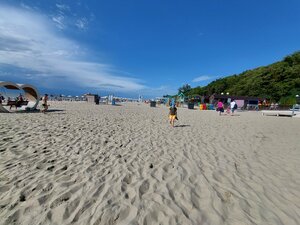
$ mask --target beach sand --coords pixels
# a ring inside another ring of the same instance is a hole
[[[300,120],[287,117],[266,117],[257,112],[240,112],[235,116],[219,116],[215,111],[202,111],[179,108],[177,126],[172,129],[167,119],[168,109],[165,105],[152,108],[145,104],[127,103],[120,106],[102,105],[95,105],[79,102],[50,102],[50,109],[57,109],[46,114],[38,113],[20,113],[0,114],[0,224],[58,224],[80,224],[84,225],[131,224],[136,225],[157,224],[248,225],[253,224],[270,225],[281,224],[296,225],[300,223]]]

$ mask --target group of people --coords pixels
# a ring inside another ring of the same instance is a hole
[[[7,102],[6,102],[9,106],[10,104],[10,110],[12,107],[13,106],[17,107],[15,108],[21,107],[23,102],[26,102],[23,97],[22,94],[19,94],[19,96],[15,97],[12,101],[10,97],[7,97]],[[5,102],[5,98],[4,96],[0,94],[0,104],[3,104],[1,103]]]
[[[13,105],[14,106],[16,107],[17,110],[17,108],[22,106],[23,102],[25,101],[22,95],[23,94],[18,94],[20,95],[16,97],[13,104],[10,104],[10,109],[11,111]],[[8,99],[8,103],[12,101],[11,100],[9,96]]]
[[[277,103],[272,102],[269,108],[271,110],[277,110],[279,106],[279,104]]]
[[[13,101],[14,103],[12,104],[9,103],[12,102],[11,98],[9,96],[7,100],[7,101],[10,106],[10,111],[14,105],[16,108],[20,107],[25,100],[24,99],[23,95],[22,94],[18,94],[20,95],[16,97]],[[40,111],[44,113],[48,110],[49,105],[48,104],[48,94],[46,94],[42,97],[41,101],[42,99],[42,105],[43,109]],[[0,93],[0,104],[2,104],[5,99],[4,96],[3,97]]]
[[[23,105],[27,105],[28,101],[29,100],[25,99],[21,93],[16,97],[12,99],[10,98],[12,97],[7,97],[7,101],[5,101],[5,97],[0,93],[0,104],[4,104],[2,103],[5,102],[8,104],[6,105],[11,107],[9,109],[11,110],[13,106],[17,108],[16,109],[22,106]],[[42,104],[42,108],[41,112],[43,112],[43,113],[47,112],[49,106],[48,103],[48,94],[46,94],[41,98]]]
[[[234,115],[234,113],[237,108],[237,104],[234,99],[232,99],[229,105],[228,105],[226,113],[232,115]],[[224,114],[224,105],[222,101],[221,100],[220,98],[217,104],[217,110],[219,113],[220,116],[223,112]]]
[[[174,126],[175,120],[178,120],[177,113],[177,109],[175,105],[176,104],[172,104],[170,108],[169,109],[169,123],[170,123],[173,128]],[[234,115],[234,113],[238,106],[234,99],[233,98],[227,108],[226,112],[227,114]],[[216,111],[218,111],[220,116],[223,112],[224,114],[224,105],[220,98],[217,104],[217,108]]]

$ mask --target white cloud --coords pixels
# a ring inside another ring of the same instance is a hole
[[[55,24],[57,28],[62,30],[65,29],[66,26],[64,21],[65,17],[62,15],[56,15],[58,16],[53,16],[52,19]]]
[[[86,29],[88,24],[88,20],[84,17],[84,18],[77,19],[76,24],[75,22],[75,26],[82,30]]]
[[[54,15],[52,15],[52,20],[58,29],[62,30],[66,28],[67,28],[69,22],[68,13],[69,15],[71,10],[70,7],[68,5],[62,4],[55,4],[57,10],[56,11]]]
[[[87,50],[82,48],[79,44],[63,36],[61,32],[57,34],[55,29],[50,22],[48,18],[38,13],[6,6],[0,4],[0,64],[7,65],[28,70],[32,78],[38,81],[46,79],[50,81],[58,77],[63,78],[66,86],[69,82],[78,87],[92,88],[113,89],[119,91],[136,91],[146,88],[139,80],[122,76],[116,75],[114,67],[110,65],[102,63],[92,62],[85,60],[87,54]]]
[[[52,19],[55,24],[57,27],[58,28],[62,30],[66,27],[65,21],[63,20],[65,20],[63,15],[55,15],[57,16],[53,16]]]
[[[32,10],[32,7],[29,6],[24,3],[21,3],[20,6],[23,7],[23,8],[28,10]]]
[[[193,79],[192,82],[200,82],[210,80],[214,78],[214,77],[209,76],[205,75],[201,76],[200,76]]]
[[[74,28],[74,27],[80,30],[87,30],[89,24],[93,19],[93,14],[88,11],[90,11],[88,7],[79,7],[79,8],[75,6],[71,7],[69,5],[56,3],[55,5],[56,7],[55,11],[51,16],[53,22],[55,23],[56,27],[62,30],[70,28]],[[82,15],[87,15],[90,14],[90,16],[84,16]]]
[[[64,11],[69,11],[70,9],[70,7],[68,5],[64,4],[56,4],[56,6],[59,10]]]

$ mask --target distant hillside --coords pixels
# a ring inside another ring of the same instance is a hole
[[[189,95],[210,95],[215,93],[219,94],[222,92],[226,93],[228,92],[232,95],[247,96],[260,97],[283,102],[289,102],[295,99],[295,95],[300,93],[300,51],[286,57],[282,61],[266,66],[246,71],[240,74],[230,76],[216,80],[204,87],[199,87],[193,88],[184,94]]]

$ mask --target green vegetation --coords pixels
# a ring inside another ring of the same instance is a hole
[[[300,94],[300,51],[286,57],[281,61],[270,65],[246,71],[238,75],[234,75],[219,79],[218,79],[203,87],[196,87],[189,90],[184,90],[184,94],[188,96],[201,95],[211,95],[215,93],[219,94],[222,92],[227,93],[229,91],[230,95],[245,96],[249,96],[266,98],[275,101],[279,101],[283,104],[292,104],[296,101],[295,96],[296,94]]]
[[[178,94],[183,93],[183,94],[188,92],[192,89],[190,85],[188,84],[184,84],[183,86],[178,89]]]

